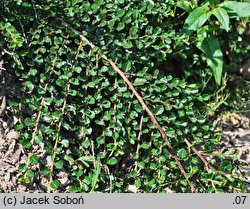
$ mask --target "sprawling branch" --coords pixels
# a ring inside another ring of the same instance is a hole
[[[116,72],[121,76],[124,81],[130,88],[133,93],[142,106],[143,110],[145,110],[149,116],[153,124],[157,127],[161,134],[163,138],[167,143],[168,148],[170,152],[175,160],[181,172],[187,181],[190,187],[192,192],[197,192],[197,191],[194,186],[190,181],[178,157],[175,153],[171,144],[170,143],[168,138],[165,132],[151,111],[145,103],[143,99],[140,95],[136,90],[133,85],[126,76],[123,71],[119,69],[113,60],[109,58],[104,54],[100,57],[105,60],[109,62],[115,72]],[[71,30],[79,35],[80,39],[88,44],[91,48],[95,48],[96,46],[78,31],[71,26],[62,19],[60,18],[62,25],[67,27]]]

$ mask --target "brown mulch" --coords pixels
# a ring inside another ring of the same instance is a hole
[[[238,114],[234,112],[227,112],[219,115],[215,121],[213,125],[219,129],[222,137],[222,145],[223,149],[235,150],[235,149],[239,150],[237,155],[239,159],[243,161],[248,165],[245,166],[240,168],[240,170],[245,172],[247,173],[249,177],[245,179],[243,179],[245,182],[247,191],[250,192],[250,118],[248,114],[244,114],[240,113]]]
[[[7,98],[8,92],[7,94],[6,89],[7,73],[4,64],[3,60],[0,60],[0,84],[1,82],[0,89],[0,192],[22,191],[21,186],[18,186],[18,182],[17,177],[18,172],[17,171],[19,164],[25,162],[27,158],[25,155],[21,145],[16,142],[19,136],[18,132],[14,130],[14,126],[18,121],[16,117],[12,113],[11,109],[7,105]]]

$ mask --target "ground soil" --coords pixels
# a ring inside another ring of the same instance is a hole
[[[215,127],[220,130],[220,131],[222,138],[222,145],[223,149],[228,148],[229,150],[233,150],[237,149],[238,151],[238,155],[237,153],[238,159],[239,159],[247,163],[246,164],[246,165],[240,167],[240,170],[248,174],[249,177],[243,179],[246,184],[246,188],[249,193],[250,191],[250,137],[250,115],[245,113],[245,114],[241,113],[229,112],[225,112],[220,114],[214,122]],[[250,108],[250,106],[247,107]]]

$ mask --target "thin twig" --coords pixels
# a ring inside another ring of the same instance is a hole
[[[34,15],[36,19],[38,18],[35,5],[34,4],[32,0],[31,0],[33,12],[34,12]]]
[[[40,121],[42,111],[42,107],[46,106],[45,105],[45,96],[44,96],[41,101],[40,104],[40,109],[37,116],[36,121],[35,127],[33,131],[32,136],[30,143],[33,145],[34,143],[35,137],[38,130],[38,128]],[[51,76],[54,71],[55,64],[61,51],[63,46],[69,37],[69,35],[67,35],[66,39],[63,41],[61,46],[58,50],[56,55],[52,63],[50,72],[48,76],[48,81],[50,81],[49,80]],[[45,84],[44,91],[45,92],[46,92],[48,88],[49,82],[48,82]],[[27,166],[29,163],[29,159],[32,153],[30,153],[28,157],[27,164],[26,162]]]
[[[20,20],[18,20],[19,22],[19,24],[21,28],[25,41],[26,44],[28,44],[28,42],[27,37],[25,33],[24,28]]]
[[[157,102],[162,104],[166,106],[173,106],[173,104],[170,104],[161,100],[157,101],[153,101],[152,99],[148,98],[142,98],[145,100],[152,101],[150,102],[156,103],[157,103]],[[173,102],[174,104],[174,101],[170,101]]]
[[[58,129],[57,131],[58,137],[57,135],[53,150],[52,162],[50,170],[50,175],[49,184],[48,193],[50,193],[51,189],[50,185],[53,180],[53,176],[54,164],[56,156],[56,151],[58,144],[59,140],[59,136],[61,128],[63,122],[63,116],[65,113],[65,108],[66,106],[68,93],[70,89],[70,80],[67,85],[67,90],[66,95],[65,95],[63,104],[61,113],[63,114],[61,115],[62,119],[60,121],[58,125]]]
[[[139,128],[138,138],[137,136],[138,142],[136,152],[137,156],[139,156],[140,146],[140,140],[142,132],[143,121],[144,117],[144,110],[141,116]],[[135,163],[135,170],[137,171],[138,164],[136,160]]]
[[[214,168],[214,167],[210,165],[203,155],[194,147],[192,145],[185,137],[184,141],[188,146],[190,148],[194,151],[192,152],[195,152],[200,159],[202,160],[206,167],[206,169],[209,173],[209,167],[213,172],[218,173],[220,172]]]
[[[109,192],[112,193],[112,187],[113,187],[112,183],[112,179],[108,166],[104,165],[105,171],[106,169],[109,176],[110,184],[109,188]]]
[[[87,106],[87,100],[88,86],[89,70],[89,64],[86,68],[85,77],[86,78],[85,83],[83,95],[84,95],[84,99],[83,104],[84,102],[84,108],[88,107]],[[86,140],[87,138],[84,131],[85,131],[85,126],[83,125],[81,129],[81,133],[83,140]],[[84,110],[82,114],[82,119],[85,120],[86,114],[85,115],[86,110]],[[91,51],[93,50],[90,50],[88,54],[88,57],[92,56],[91,55]],[[81,43],[83,42],[82,40]]]
[[[70,86],[71,78],[68,82],[67,86],[66,95],[65,95],[63,104],[61,113],[61,119],[58,125],[58,129],[57,132],[58,136],[57,136],[53,150],[52,165],[51,164],[50,175],[49,184],[50,185],[52,181],[53,179],[53,175],[54,163],[56,156],[56,151],[58,144],[59,140],[59,136],[62,124],[63,124],[63,117],[65,113],[66,104],[67,102],[68,94],[70,90]],[[76,62],[78,58],[80,51],[80,50],[82,46],[82,42],[80,42],[75,59],[74,61]],[[48,191],[49,194],[51,190],[51,187],[49,185]]]

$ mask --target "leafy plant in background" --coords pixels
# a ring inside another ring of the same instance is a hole
[[[240,163],[234,160],[237,153],[225,149],[217,154],[214,153],[220,142],[220,136],[214,132],[212,124],[206,124],[206,102],[211,99],[211,95],[199,93],[198,85],[170,75],[163,70],[158,69],[162,61],[174,59],[177,55],[184,58],[189,51],[195,50],[199,44],[208,60],[215,50],[219,54],[217,40],[212,34],[211,30],[205,30],[201,23],[193,25],[191,20],[198,3],[166,1],[133,1],[119,0],[108,2],[99,0],[91,1],[73,0],[36,1],[26,2],[5,0],[1,6],[1,25],[9,25],[20,40],[20,44],[14,45],[14,39],[4,33],[5,28],[1,27],[1,35],[4,39],[4,47],[15,55],[5,54],[6,64],[16,69],[16,75],[21,81],[21,100],[9,101],[9,105],[19,108],[20,120],[16,127],[21,133],[19,141],[28,153],[28,162],[19,166],[19,180],[29,185],[36,181],[48,180],[48,184],[43,189],[49,192],[53,190],[76,192],[98,191],[103,192],[165,192],[169,191],[180,192],[224,192],[245,191],[244,184],[235,172]],[[178,12],[177,7],[185,7],[190,13],[185,23],[182,19],[183,11]],[[192,36],[191,30],[198,30],[198,39]],[[33,149],[38,146],[42,148],[42,153],[35,153]],[[208,162],[204,155],[218,156]],[[208,2],[201,7],[206,16]],[[212,43],[214,47],[209,51],[206,46]],[[210,34],[201,39],[205,32]],[[63,173],[66,179],[62,178]]]
[[[213,0],[209,1],[205,1],[200,7],[198,4],[193,5],[191,1],[178,1],[177,6],[183,9],[189,13],[189,15],[186,20],[184,26],[183,30],[187,35],[191,35],[192,33],[197,32],[197,36],[196,43],[197,47],[205,54],[207,63],[211,67],[216,83],[220,86],[221,82],[223,67],[223,54],[221,50],[219,38],[218,40],[217,36],[217,31],[221,29],[228,31],[230,30],[230,18],[243,17],[250,17],[250,3],[245,2],[227,1],[220,3],[220,0]],[[217,21],[213,21],[212,17],[216,17]],[[205,24],[209,19],[210,19],[209,24]]]

